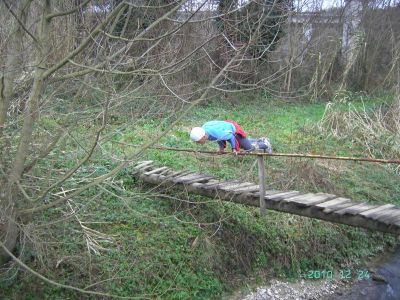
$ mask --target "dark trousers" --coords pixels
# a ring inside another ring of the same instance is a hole
[[[246,150],[252,150],[253,148],[253,147],[249,139],[248,138],[244,138],[237,134],[235,134],[235,136],[239,143],[240,148]]]

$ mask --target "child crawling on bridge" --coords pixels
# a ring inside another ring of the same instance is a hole
[[[190,138],[198,144],[204,144],[208,140],[213,141],[217,141],[219,145],[219,152],[223,153],[226,146],[226,140],[231,144],[232,150],[235,153],[239,152],[240,148],[249,151],[262,150],[263,152],[272,153],[272,146],[267,138],[262,138],[256,139],[247,137],[247,135],[238,123],[229,120],[221,121],[214,120],[207,122],[200,127],[193,127],[190,133]]]

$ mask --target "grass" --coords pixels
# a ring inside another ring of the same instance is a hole
[[[137,296],[141,298],[178,299],[218,299],[247,284],[259,284],[273,277],[295,280],[309,269],[339,269],[345,266],[362,265],[370,258],[395,242],[394,238],[388,235],[271,211],[266,218],[259,217],[258,210],[230,203],[224,203],[172,190],[166,192],[167,197],[158,195],[162,190],[149,191],[150,187],[132,179],[129,168],[120,173],[110,184],[103,185],[101,197],[92,199],[100,190],[94,188],[74,201],[81,210],[77,215],[87,226],[112,238],[113,243],[98,243],[105,248],[100,255],[89,254],[81,229],[76,221],[59,223],[40,233],[37,243],[28,243],[26,247],[33,254],[29,265],[50,278],[64,283],[122,296]],[[217,149],[213,142],[200,147],[189,141],[188,134],[191,127],[213,119],[234,119],[253,137],[268,136],[277,152],[291,152],[363,156],[362,147],[353,148],[317,131],[314,126],[322,117],[325,107],[324,103],[306,104],[279,103],[258,99],[252,101],[227,103],[215,100],[199,107],[177,124],[170,133],[155,143],[168,146],[201,149]],[[399,177],[393,170],[374,164],[316,161],[297,159],[270,158],[267,164],[267,183],[269,188],[290,189],[315,192],[327,192],[375,203],[394,203],[400,199]],[[177,170],[182,169],[194,170],[223,177],[257,181],[257,169],[252,158],[213,157],[201,155],[167,151],[149,150],[140,159],[153,159],[159,165],[165,165]],[[130,126],[119,127],[117,134],[102,144],[100,153],[76,175],[76,180],[106,173],[117,163],[101,157],[111,153],[116,157],[123,157],[135,151],[136,147],[122,146],[120,142],[138,145],[150,141],[167,123],[148,117]],[[56,289],[21,271],[16,277],[0,283],[3,297],[11,299],[44,299],[91,298],[71,291]],[[64,158],[57,161],[63,167],[71,167],[76,159],[73,151],[53,154]],[[38,218],[36,223],[66,214],[58,209]],[[129,124],[128,117],[118,116],[118,124],[109,128],[110,133],[121,124]],[[364,104],[354,100],[352,104],[374,106],[375,99],[364,100]],[[82,128],[78,135],[86,131]]]

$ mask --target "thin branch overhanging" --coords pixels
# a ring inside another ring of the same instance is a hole
[[[72,14],[76,12],[80,9],[82,9],[93,0],[86,0],[86,1],[71,9],[67,11],[55,13],[50,14],[46,16],[46,20],[49,21],[53,18],[57,17],[64,16]]]
[[[64,202],[74,196],[79,194],[85,190],[102,182],[110,178],[116,174],[121,170],[126,167],[129,163],[137,157],[141,155],[146,149],[150,147],[153,143],[152,142],[145,145],[138,151],[129,157],[128,160],[123,162],[116,167],[108,173],[103,175],[96,178],[89,184],[85,185],[73,192],[60,199],[49,204],[24,210],[20,213],[29,213],[41,211],[48,208],[53,207]],[[163,136],[171,130],[175,124],[179,121],[196,105],[204,100],[211,89],[213,89],[218,81],[232,65],[236,62],[239,57],[243,55],[243,50],[247,49],[249,45],[252,41],[250,40],[247,46],[239,49],[235,55],[231,59],[220,71],[212,80],[199,98],[191,103],[188,107],[175,121],[156,137],[158,139]]]
[[[158,70],[152,69],[140,69],[129,71],[110,70],[106,69],[98,69],[95,67],[88,66],[80,64],[71,60],[68,61],[74,65],[86,69],[88,69],[95,72],[104,73],[119,75],[134,75],[132,74],[141,75],[148,75],[159,76],[161,72],[162,72],[175,67],[183,62],[187,60],[195,54],[206,45],[219,36],[219,34],[211,37],[193,50],[189,53],[179,60],[170,65],[157,69]],[[171,75],[172,73],[167,72],[161,75]],[[144,55],[141,56],[140,58]]]
[[[74,168],[70,169],[64,177],[55,183],[53,184],[44,191],[41,196],[38,197],[37,200],[42,200],[46,197],[47,193],[51,191],[54,188],[60,185],[73,175],[78,169],[90,159],[94,151],[98,144],[101,132],[105,129],[107,123],[106,121],[108,114],[108,108],[110,100],[110,99],[107,98],[107,100],[105,104],[105,107],[103,112],[102,125],[96,133],[95,138],[95,139],[92,146],[87,154]]]
[[[86,48],[96,35],[98,35],[107,24],[118,14],[121,9],[125,8],[125,3],[121,2],[107,17],[104,22],[100,23],[91,33],[88,37],[84,39],[80,45],[57,64],[50,68],[45,71],[42,77],[44,79],[48,78],[51,75],[66,64],[77,55],[83,51]]]
[[[35,47],[39,47],[39,43],[35,36],[27,29],[23,23],[19,18],[13,11],[9,5],[6,0],[3,0],[3,2],[10,13],[15,19],[24,31],[31,37],[34,42]],[[29,2],[33,1],[31,0],[27,1]]]
[[[115,175],[130,164],[135,158],[139,157],[142,153],[153,145],[153,141],[152,141],[144,145],[141,149],[129,156],[127,160],[121,163],[109,172],[105,174],[93,179],[93,181],[71,193],[63,198],[41,206],[22,210],[23,211],[18,212],[23,215],[24,214],[36,213],[58,205],[66,201],[71,198],[80,194],[91,187],[95,186],[104,181],[110,178]],[[200,103],[205,99],[209,92],[234,61],[236,60],[240,53],[239,51],[212,80],[208,86],[205,89],[201,96],[190,104],[183,112],[183,113],[174,120],[166,129],[156,136],[155,140],[159,140],[162,137],[166,135],[182,118],[190,112],[193,107]]]
[[[188,0],[182,0],[172,9],[156,20],[138,35],[137,34],[136,39],[140,38],[144,35],[151,29],[158,25],[162,21],[168,18],[168,16],[175,12],[175,11],[179,9],[180,5]],[[78,76],[83,76],[94,71],[88,69],[86,70],[62,76],[58,78],[53,79],[53,81],[57,81],[64,80],[77,77]],[[68,60],[72,59],[76,55],[69,54],[64,60],[62,64],[61,63],[48,70],[46,73],[47,77],[59,69],[68,62]],[[117,51],[112,55],[107,58],[110,60],[115,58],[119,55],[129,50],[133,45],[134,41],[132,41]],[[107,63],[107,60],[104,61],[91,68],[99,69]],[[90,40],[93,35],[93,33],[86,39]],[[102,30],[102,26],[100,29],[99,26],[96,29]],[[124,4],[122,2],[120,5]],[[83,46],[81,50],[83,50]],[[179,28],[182,26],[178,27]]]

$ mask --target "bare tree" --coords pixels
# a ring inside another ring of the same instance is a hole
[[[87,203],[112,192],[120,202],[133,195],[121,188],[121,196],[110,191],[119,187],[114,178],[135,161],[157,140],[168,133],[178,122],[198,104],[219,93],[224,94],[247,91],[267,91],[272,94],[288,97],[303,95],[317,99],[328,89],[351,77],[362,55],[354,55],[344,77],[342,68],[338,67],[342,33],[339,27],[344,11],[340,8],[331,11],[305,14],[295,11],[291,1],[184,1],[134,0],[129,1],[55,0],[27,0],[15,1],[1,0],[0,5],[0,21],[7,26],[0,27],[0,239],[1,245],[0,262],[4,263],[11,258],[25,268],[23,252],[18,259],[12,252],[17,244],[29,240],[37,242],[36,249],[39,254],[45,235],[53,225],[65,222],[77,227],[90,253],[97,253],[110,238],[91,228],[79,215]],[[109,141],[129,126],[134,126],[142,117],[155,117],[164,127],[129,154],[119,155],[110,150]],[[398,33],[393,26],[387,59],[391,64],[383,81],[392,83],[398,80],[399,53]],[[104,171],[84,172],[100,159],[110,161],[110,167]],[[121,114],[130,117],[129,124],[111,125],[109,121]],[[369,39],[375,30],[365,30],[367,45],[373,44]]]
[[[0,140],[0,184],[2,188],[0,195],[0,210],[1,264],[11,257],[22,266],[27,267],[23,262],[10,254],[18,243],[28,237],[33,241],[32,231],[40,232],[59,222],[74,222],[84,235],[89,252],[101,249],[101,241],[106,241],[107,237],[91,229],[79,218],[77,204],[84,207],[87,191],[94,191],[93,201],[102,194],[120,172],[139,158],[141,154],[157,140],[168,133],[183,116],[213,93],[261,89],[278,78],[283,72],[264,76],[257,69],[279,38],[279,28],[286,15],[287,7],[280,2],[249,2],[222,12],[216,11],[213,3],[206,1],[64,1],[50,0],[40,1],[28,0],[13,2],[2,0],[1,14],[9,23],[9,29],[2,31],[1,57]],[[121,113],[131,114],[132,125],[146,113],[164,117],[165,128],[134,152],[121,158],[105,150],[108,142],[118,131],[109,125],[109,120]],[[236,19],[247,34],[239,45],[220,30],[214,20],[238,13]],[[82,175],[84,167],[100,156],[114,162],[108,171],[98,174]],[[143,105],[142,94],[147,94],[158,100],[152,105]],[[44,214],[50,214],[53,219],[43,224]],[[267,36],[265,24],[273,27]],[[58,211],[67,211],[67,217],[58,215]],[[254,10],[253,5],[261,7],[260,11]],[[199,81],[199,73],[204,75]],[[65,164],[66,158],[71,164]]]

